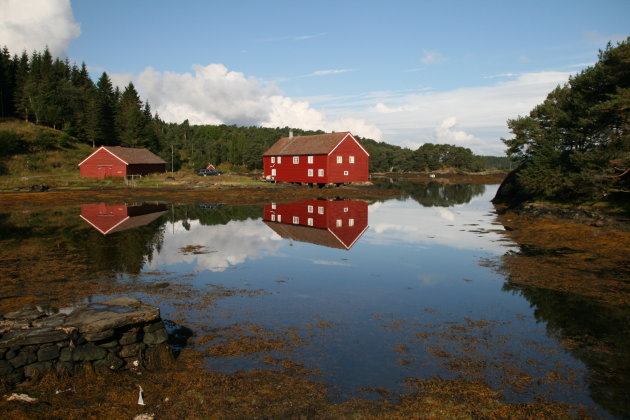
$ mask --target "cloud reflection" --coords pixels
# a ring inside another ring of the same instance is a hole
[[[282,245],[282,239],[258,220],[249,219],[244,221],[232,221],[224,225],[216,225],[210,226],[202,225],[197,221],[190,221],[190,229],[186,230],[181,222],[166,225],[163,245],[159,251],[155,251],[150,264],[151,269],[156,269],[160,266],[182,263],[193,265],[195,271],[202,271],[206,270],[220,272],[251,259],[257,259],[275,253]],[[207,253],[196,254],[184,253],[180,249],[191,245],[201,245]]]
[[[497,232],[487,232],[487,231],[501,228],[491,224],[494,220],[493,216],[488,214],[488,203],[496,193],[497,186],[488,186],[483,194],[472,198],[470,202],[466,204],[447,207],[424,207],[410,199],[405,201],[391,200],[374,204],[369,207],[369,217],[371,227],[365,235],[366,242],[382,245],[406,243],[431,246],[436,245],[442,245],[460,249],[476,250],[481,249],[490,251],[497,254],[505,253],[505,248],[497,240],[501,238]]]

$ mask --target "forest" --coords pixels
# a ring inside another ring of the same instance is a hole
[[[195,170],[211,163],[227,170],[240,171],[254,171],[262,168],[261,154],[280,138],[288,135],[290,127],[267,128],[254,126],[242,127],[231,125],[192,125],[186,120],[180,123],[167,123],[152,111],[148,101],[143,101],[132,82],[123,89],[114,86],[108,74],[103,72],[96,82],[91,79],[85,63],[80,66],[52,56],[48,49],[30,54],[12,55],[5,46],[0,53],[0,118],[4,120],[14,118],[61,130],[62,135],[59,139],[41,138],[34,145],[41,150],[81,142],[96,147],[102,145],[118,145],[128,147],[145,147],[164,158],[169,163],[173,162],[174,169],[187,168]],[[466,148],[451,145],[424,143],[417,151],[366,138],[356,137],[370,153],[370,172],[434,171],[445,167],[465,171],[479,171],[489,169],[508,169],[512,164],[507,157],[477,156]],[[28,153],[33,146],[14,133],[0,132],[0,157],[18,153]],[[323,131],[309,131],[293,128],[295,135],[317,134]]]
[[[507,154],[522,164],[508,178],[510,187],[504,189],[505,197],[499,197],[498,201],[549,200],[571,202],[608,199],[613,196],[627,201],[630,190],[630,37],[615,46],[608,44],[604,51],[600,50],[597,63],[570,78],[568,82],[550,92],[543,103],[535,107],[528,115],[508,120],[508,126],[515,137],[503,140],[507,147]]]

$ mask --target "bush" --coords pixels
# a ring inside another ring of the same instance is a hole
[[[26,143],[22,137],[19,134],[12,131],[4,130],[0,130],[0,157],[13,155],[15,154],[22,153],[26,151]]]

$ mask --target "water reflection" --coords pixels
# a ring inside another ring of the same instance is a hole
[[[497,187],[414,184],[399,199],[373,202],[308,200],[276,206],[233,206],[210,203],[182,206],[166,205],[136,206],[97,204],[83,207],[0,214],[0,290],[5,302],[21,293],[48,298],[57,291],[50,284],[68,285],[70,267],[75,278],[89,278],[98,270],[127,275],[139,283],[159,282],[189,286],[192,292],[184,297],[174,292],[159,304],[165,318],[176,318],[200,333],[250,323],[270,331],[300,330],[310,342],[294,356],[308,368],[319,369],[341,397],[353,396],[362,385],[400,389],[404,377],[459,377],[454,364],[477,366],[474,378],[486,379],[511,400],[526,401],[542,395],[553,399],[601,406],[620,417],[627,417],[629,409],[624,400],[629,374],[627,308],[613,308],[594,304],[592,299],[528,286],[520,286],[501,273],[479,264],[481,259],[502,256],[514,244],[503,241],[489,202]],[[248,358],[212,360],[212,369],[232,370],[250,367],[259,353]],[[206,302],[203,297],[214,290],[261,291],[265,293],[228,296]],[[519,388],[524,382],[510,383],[516,369],[521,378],[533,378],[527,388]],[[78,300],[88,293],[80,284],[72,291]],[[143,299],[150,300],[153,292],[141,291]],[[50,269],[56,265],[64,270],[58,275]],[[212,346],[227,336],[208,341]]]
[[[401,199],[406,199],[410,198],[425,207],[437,206],[442,207],[465,204],[469,202],[475,197],[483,195],[487,186],[480,184],[450,184],[432,181],[430,182],[416,182],[403,178],[384,178],[373,181],[383,189],[394,189],[402,191]]]
[[[342,201],[316,200],[310,199],[287,204],[272,204],[264,207],[263,219],[266,225],[283,238],[303,242],[329,247],[349,250],[368,228],[368,206],[366,202],[347,200]]]
[[[80,217],[102,234],[106,235],[131,229],[146,225],[154,221],[166,212],[166,205],[162,204],[130,204],[122,203],[112,204],[101,203],[97,204],[85,204],[81,206],[81,213]]]

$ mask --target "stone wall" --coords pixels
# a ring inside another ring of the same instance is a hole
[[[0,316],[0,382],[10,387],[27,379],[36,379],[49,370],[53,370],[61,375],[71,375],[87,365],[97,369],[118,370],[122,369],[157,368],[173,360],[173,356],[168,342],[168,335],[160,316],[159,308],[144,304],[136,299],[121,297],[79,307],[68,314],[58,313],[49,316],[35,308],[24,308]]]

